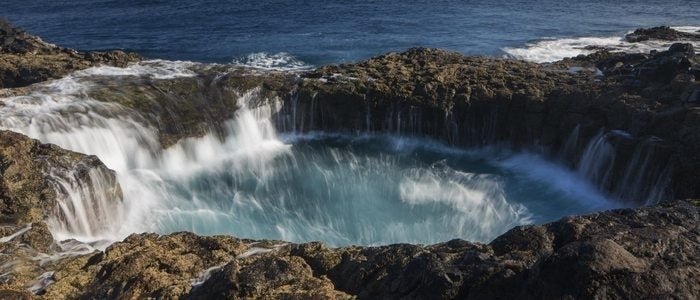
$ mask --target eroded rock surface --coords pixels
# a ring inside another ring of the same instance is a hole
[[[390,298],[471,299],[498,298],[534,299],[551,298],[697,298],[700,294],[700,264],[696,259],[700,253],[700,208],[691,202],[677,202],[638,209],[627,209],[566,218],[546,225],[516,227],[487,245],[458,240],[428,246],[400,244],[377,247],[355,247],[329,248],[320,243],[292,244],[274,241],[252,241],[223,236],[202,237],[189,233],[177,233],[161,236],[154,234],[135,234],[101,252],[72,257],[53,264],[54,272],[49,277],[50,283],[42,289],[39,296],[47,299],[64,298],[177,298],[196,299],[229,298],[342,299],[355,296],[362,299]],[[47,268],[34,268],[33,277],[38,278]],[[20,290],[7,288],[4,293]]]
[[[0,298],[16,299],[105,298],[277,298],[298,299],[391,298],[472,299],[495,298],[700,298],[700,235],[698,201],[673,200],[700,197],[697,173],[700,162],[700,126],[698,58],[690,44],[674,44],[668,51],[646,54],[623,54],[604,51],[545,65],[503,59],[470,57],[442,50],[422,48],[380,56],[355,64],[323,67],[311,72],[251,74],[245,69],[216,66],[196,70],[197,76],[171,79],[106,82],[88,93],[97,100],[118,103],[158,129],[162,145],[167,146],[183,138],[217,131],[238,109],[234,97],[257,88],[263,102],[278,98],[285,104],[276,117],[278,130],[287,131],[328,130],[354,132],[385,132],[430,136],[461,146],[507,142],[517,147],[542,146],[558,152],[576,127],[583,141],[588,140],[600,130],[625,130],[614,146],[621,154],[609,186],[602,187],[614,192],[635,150],[652,136],[658,156],[651,156],[658,165],[673,165],[671,188],[675,197],[654,206],[570,217],[549,224],[515,228],[486,245],[458,240],[432,245],[399,244],[376,247],[329,248],[320,243],[292,244],[279,241],[253,241],[224,236],[202,237],[191,233],[135,234],[101,252],[76,241],[55,241],[45,220],[54,212],[57,194],[51,173],[71,174],[81,181],[94,168],[110,173],[97,158],[63,150],[11,132],[0,131],[0,244]],[[84,54],[50,45],[7,25],[0,26],[0,81],[4,87],[30,84],[100,63],[122,66],[136,56]],[[113,199],[120,199],[120,190],[111,172]],[[570,162],[576,160],[586,145],[577,143]],[[5,96],[27,93],[26,89],[2,90]]]
[[[71,49],[59,47],[45,42],[40,38],[27,33],[23,30],[12,26],[9,22],[0,19],[0,88],[9,88],[25,86],[50,79],[63,77],[71,72],[102,64],[123,67],[142,58],[138,55],[133,53],[127,53],[117,50],[105,52],[81,52]]]
[[[700,34],[694,33],[682,32],[674,29],[667,26],[657,26],[659,27],[647,28],[642,28],[638,29],[631,33],[626,35],[625,38],[628,42],[640,42],[650,40],[675,41],[680,41],[685,40],[696,41],[700,40]]]

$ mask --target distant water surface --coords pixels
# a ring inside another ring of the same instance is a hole
[[[390,51],[401,50],[415,46],[437,47],[459,51],[465,54],[503,56],[511,49],[544,40],[587,37],[619,37],[636,28],[661,25],[682,26],[700,26],[700,6],[697,0],[646,0],[624,1],[584,0],[554,0],[532,1],[519,0],[357,1],[294,1],[288,0],[266,1],[179,0],[143,1],[130,0],[118,1],[22,1],[2,0],[0,15],[53,43],[84,50],[122,48],[138,52],[151,58],[208,62],[238,62],[267,65],[304,63],[314,65],[355,61]],[[549,52],[558,51],[559,43],[547,46]],[[534,55],[515,53],[516,57],[527,58]],[[532,60],[545,60],[549,58],[536,57]]]

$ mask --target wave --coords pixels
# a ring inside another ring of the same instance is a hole
[[[272,54],[264,52],[259,52],[246,55],[246,56],[237,58],[232,61],[233,65],[266,70],[284,71],[293,70],[304,70],[313,68],[313,66],[306,63],[294,56],[284,52]]]
[[[545,63],[557,61],[566,58],[590,54],[603,49],[616,52],[637,53],[648,53],[653,50],[661,51],[667,49],[674,41],[651,40],[640,42],[631,43],[626,41],[624,36],[612,36],[610,37],[588,37],[566,38],[545,38],[539,41],[533,43],[529,43],[522,47],[507,47],[500,49],[506,53],[505,58],[511,58],[518,59],[540,63]],[[693,33],[698,33],[700,27],[690,26],[671,27],[679,31]],[[696,47],[700,47],[700,42],[691,42]]]

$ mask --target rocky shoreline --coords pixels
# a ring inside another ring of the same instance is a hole
[[[400,53],[391,53],[354,64],[322,67],[313,71],[256,73],[252,70],[222,66],[193,66],[197,76],[106,84],[89,92],[94,99],[125,106],[158,130],[160,144],[170,146],[182,138],[222,131],[223,124],[239,109],[233,100],[239,92],[258,88],[264,100],[280,99],[283,106],[274,118],[279,131],[384,132],[432,137],[460,147],[505,143],[516,148],[534,148],[550,154],[559,153],[574,168],[597,135],[614,149],[615,157],[605,180],[590,179],[603,189],[639,206],[653,191],[639,188],[666,179],[655,205],[566,218],[550,224],[515,228],[486,245],[459,240],[433,245],[407,245],[329,248],[319,243],[291,244],[280,241],[253,241],[224,236],[202,237],[189,233],[135,234],[101,252],[83,248],[63,257],[73,244],[69,241],[55,241],[46,223],[59,200],[49,168],[58,168],[77,182],[89,182],[90,171],[114,178],[107,192],[118,202],[122,195],[113,173],[96,158],[46,145],[17,133],[0,131],[0,217],[3,223],[0,263],[13,271],[0,276],[0,298],[248,298],[503,298],[628,297],[641,298],[696,298],[700,293],[698,202],[700,195],[697,173],[700,162],[700,62],[691,44],[677,43],[667,51],[645,54],[625,54],[602,51],[545,65],[506,59],[472,57],[437,49],[413,49]],[[141,59],[137,55],[120,52],[84,53],[57,47],[4,23],[0,27],[0,88],[0,95],[20,95],[28,92],[24,86],[99,64],[122,66]],[[667,27],[635,31],[633,39],[674,36]],[[632,184],[624,174],[636,172],[643,181]],[[641,156],[652,161],[643,169],[636,169]],[[698,36],[683,35],[681,39],[694,39]]]

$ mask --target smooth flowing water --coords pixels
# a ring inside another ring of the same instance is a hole
[[[152,231],[163,233],[186,230],[201,234],[231,234],[239,237],[277,239],[297,242],[319,240],[333,245],[378,244],[401,242],[430,243],[459,238],[486,242],[516,225],[546,222],[566,215],[590,212],[620,206],[617,202],[608,199],[577,173],[534,154],[495,148],[460,150],[429,140],[387,135],[276,134],[272,119],[281,106],[280,99],[268,99],[263,106],[249,107],[261,97],[255,89],[238,95],[239,108],[233,119],[226,123],[226,139],[211,134],[183,140],[165,150],[161,148],[154,128],[139,122],[134,113],[116,104],[101,102],[88,96],[87,91],[101,83],[92,78],[108,76],[113,80],[134,76],[154,80],[195,75],[187,69],[190,63],[149,61],[123,69],[103,67],[89,69],[49,83],[33,86],[30,95],[2,99],[5,105],[0,107],[0,128],[13,130],[79,152],[98,155],[108,167],[116,170],[124,195],[120,202],[94,190],[86,191],[80,183],[57,180],[62,197],[57,211],[48,223],[57,239],[73,238],[105,245],[135,232]],[[91,174],[92,187],[106,180],[99,174]]]

